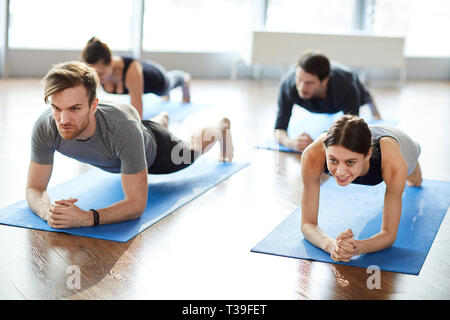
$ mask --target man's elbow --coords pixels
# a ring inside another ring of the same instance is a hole
[[[27,187],[25,191],[25,198],[29,203],[30,196],[31,198],[32,190],[32,189],[28,187]]]
[[[37,189],[37,188],[29,186],[27,186],[25,190],[25,195],[27,198],[36,193],[37,192],[43,192],[38,190]]]
[[[274,131],[274,135],[277,139],[280,135],[287,134],[287,131],[283,129],[277,128],[275,128]]]
[[[28,204],[29,205],[36,201],[36,199],[40,199],[46,190],[45,189],[27,186],[25,192],[25,198]]]
[[[286,130],[282,129],[274,129],[274,137],[275,141],[286,146],[289,142],[289,137]]]
[[[141,217],[145,211],[146,205],[146,203],[144,203],[142,204],[137,205],[133,208],[132,212],[129,217],[130,220],[137,219]]]

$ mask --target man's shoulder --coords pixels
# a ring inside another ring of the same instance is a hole
[[[40,134],[44,133],[48,134],[52,134],[56,132],[56,124],[52,115],[52,111],[48,108],[42,112],[40,116],[36,119],[34,126],[34,130],[33,130],[32,134]]]
[[[334,64],[333,62],[330,72],[330,82],[332,86],[337,89],[337,92],[346,92],[357,86],[358,78],[357,74],[346,67],[340,64]]]
[[[331,64],[330,73],[330,77],[333,78],[352,78],[354,74],[354,72],[352,71],[346,66],[338,62],[334,61],[332,61]]]
[[[139,115],[134,107],[128,104],[106,101],[102,101],[98,106],[98,122],[101,132],[107,136],[115,136],[116,138],[121,137],[126,139],[134,135],[133,132],[135,131],[140,133],[142,129],[141,121]]]
[[[107,117],[109,121],[116,121],[120,122],[128,120],[136,121],[140,121],[139,115],[136,109],[131,105],[126,103],[122,103],[109,101],[100,101],[98,105],[98,109],[103,115],[106,119]]]
[[[127,114],[133,114],[135,110],[135,108],[131,105],[127,103],[105,100],[100,100],[98,104],[98,109],[103,110],[110,110],[114,112],[115,111],[120,113],[121,112]],[[137,115],[137,110],[136,113]]]
[[[36,122],[43,123],[47,122],[51,122],[52,119],[53,121],[52,112],[50,108],[46,108],[39,116],[36,121]]]

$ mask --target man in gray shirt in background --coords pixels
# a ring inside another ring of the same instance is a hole
[[[215,125],[199,129],[191,138],[190,146],[184,143],[167,130],[168,120],[167,114],[163,113],[153,120],[141,120],[135,109],[131,105],[106,102],[100,103],[96,95],[99,80],[96,71],[83,63],[74,61],[55,65],[44,78],[45,90],[44,99],[46,103],[51,102],[51,109],[47,109],[37,120],[32,130],[31,155],[26,192],[26,198],[31,210],[47,222],[52,228],[66,228],[95,226],[99,224],[107,224],[139,218],[146,208],[148,187],[148,174],[165,174],[182,170],[191,164],[202,154],[209,150],[215,142],[220,142],[220,161],[232,161],[233,153],[229,120],[225,117]],[[112,173],[120,173],[125,198],[105,208],[84,210],[75,205],[77,199],[60,199],[52,204],[46,190],[51,176],[55,151]]]

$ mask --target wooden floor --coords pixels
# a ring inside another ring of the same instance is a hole
[[[369,290],[366,285],[369,274],[362,268],[286,258],[249,252],[251,248],[265,236],[299,205],[302,188],[300,174],[300,157],[296,155],[253,149],[253,145],[265,136],[271,134],[275,117],[278,81],[256,81],[198,80],[193,82],[192,95],[194,102],[213,104],[218,107],[200,112],[198,117],[207,118],[225,113],[231,120],[237,161],[250,161],[251,165],[143,232],[125,244],[0,225],[0,299],[450,299],[450,218],[447,213],[419,276],[381,272],[381,289]],[[371,88],[383,116],[401,119],[400,127],[413,136],[422,146],[421,161],[424,179],[450,180],[450,130],[448,125],[450,118],[450,82],[407,82],[402,88]],[[35,119],[46,107],[42,100],[42,88],[38,79],[0,80],[0,208],[23,199],[30,151],[30,132]],[[78,175],[90,167],[57,155],[51,185],[52,186]],[[81,269],[81,289],[70,289],[66,284],[68,277],[67,268],[74,265]],[[183,132],[189,125],[172,127],[177,132]]]

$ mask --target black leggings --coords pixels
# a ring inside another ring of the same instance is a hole
[[[200,152],[192,150],[182,141],[160,124],[150,120],[142,120],[143,125],[154,135],[157,146],[157,154],[154,163],[148,169],[148,173],[153,174],[166,174],[175,172],[183,169],[189,166],[200,156]]]

